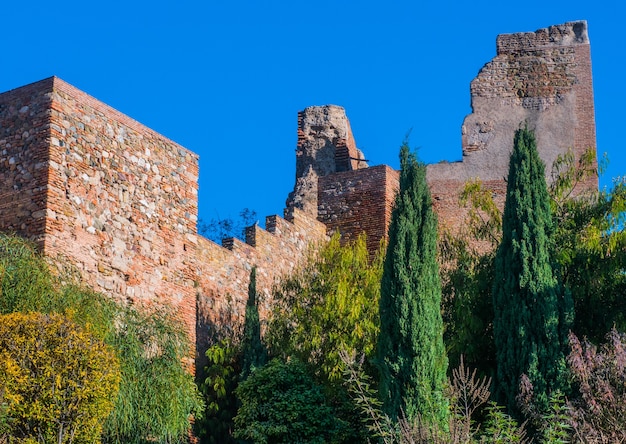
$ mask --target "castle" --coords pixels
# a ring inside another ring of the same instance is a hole
[[[387,233],[399,173],[386,165],[370,167],[356,146],[345,111],[338,106],[310,107],[299,113],[295,188],[288,198],[284,217],[269,216],[263,229],[256,225],[246,229],[246,242],[229,238],[220,246],[197,234],[199,156],[59,79],[53,77],[0,94],[0,230],[11,231],[34,241],[45,255],[62,257],[78,269],[88,285],[117,299],[139,304],[169,304],[183,323],[196,346],[200,366],[212,325],[243,315],[250,269],[257,265],[257,288],[264,294],[262,311],[269,309],[271,287],[276,280],[290,271],[304,258],[311,243],[324,241],[329,233],[339,231],[345,240],[366,232],[372,249]],[[550,166],[558,154],[572,148],[576,156],[596,145],[589,41],[586,22],[580,20],[532,32],[497,36],[497,55],[485,65],[470,85],[472,110],[462,125],[463,161],[428,165],[427,177],[440,223],[455,231],[462,223],[466,213],[457,200],[466,180],[479,177],[502,205],[514,132],[523,121],[536,131],[541,157]],[[597,188],[597,180],[586,185]]]

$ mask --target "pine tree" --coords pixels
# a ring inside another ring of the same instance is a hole
[[[443,393],[447,367],[447,359],[443,341],[443,324],[440,310],[441,300],[441,285],[436,257],[437,231],[437,220],[432,208],[431,196],[426,181],[426,167],[411,153],[405,141],[400,152],[401,167],[400,187],[396,200],[389,232],[389,240],[381,285],[380,310],[380,332],[377,345],[377,354],[381,375],[379,388],[384,412],[394,421],[405,416],[410,421],[417,418],[426,423],[438,422],[445,426],[448,413],[448,406]]]
[[[537,151],[534,133],[525,128],[517,131],[514,138],[514,147],[510,160],[506,199],[503,217],[502,239],[496,254],[493,296],[494,312],[494,336],[497,364],[496,393],[506,404],[510,412],[515,414],[519,412],[516,400],[520,387],[521,376],[526,375],[531,384],[536,407],[545,410],[548,406],[549,393],[557,389],[562,390],[565,364],[564,353],[565,335],[571,322],[571,298],[558,283],[550,255],[550,238],[552,231],[552,222],[549,197],[544,174],[544,166]]]
[[[241,379],[245,380],[253,369],[263,366],[267,360],[267,352],[265,347],[261,341],[260,322],[257,302],[256,279],[256,267],[253,267],[250,274],[250,280],[246,307],[243,336],[241,345],[242,367]]]

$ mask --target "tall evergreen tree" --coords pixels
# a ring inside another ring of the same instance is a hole
[[[256,267],[253,267],[250,274],[250,281],[249,285],[245,316],[243,336],[241,345],[242,367],[241,379],[245,380],[252,370],[263,366],[267,361],[267,351],[261,340],[260,323],[257,301],[256,280]]]
[[[502,239],[496,254],[493,295],[494,313],[494,336],[497,363],[496,392],[512,413],[517,413],[516,397],[520,388],[521,375],[525,374],[532,385],[535,405],[541,410],[547,408],[549,395],[553,390],[565,388],[563,378],[565,366],[564,351],[565,335],[572,321],[571,298],[559,285],[550,255],[550,238],[553,230],[549,197],[544,174],[544,166],[538,154],[534,133],[525,127],[515,133],[513,150],[510,161],[505,208],[503,216]]]
[[[389,239],[381,284],[380,309],[380,332],[377,344],[377,355],[381,373],[379,390],[383,403],[383,410],[393,421],[405,415],[409,420],[419,417],[423,422],[445,424],[449,409],[443,393],[447,367],[447,358],[443,341],[443,326],[441,314],[441,287],[436,256],[437,232],[437,220],[433,210],[430,192],[426,182],[426,166],[418,161],[405,142],[400,151],[401,169],[400,184],[389,230]]]

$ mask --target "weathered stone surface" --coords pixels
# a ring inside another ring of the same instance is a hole
[[[504,201],[503,181],[508,173],[508,161],[513,145],[514,131],[525,124],[535,132],[541,157],[545,164],[549,180],[550,168],[557,156],[571,149],[578,157],[587,149],[596,147],[590,52],[586,21],[581,21],[554,26],[534,32],[500,35],[497,39],[497,55],[482,68],[470,85],[472,113],[466,117],[462,127],[463,158],[461,162],[428,165],[428,178],[441,221],[454,229],[462,223],[466,213],[458,208],[458,194],[467,180],[478,177],[490,187],[501,206]],[[585,186],[597,187],[597,178]]]
[[[211,331],[226,313],[232,313],[232,322],[239,322],[244,311],[250,268],[258,266],[258,288],[264,296],[262,312],[267,313],[271,288],[279,277],[291,270],[308,252],[310,244],[326,239],[326,226],[296,209],[290,211],[286,220],[275,216],[268,218],[266,231],[255,226],[248,229],[249,245],[232,239],[227,250],[197,235],[198,156],[57,78],[51,78],[0,95],[0,230],[11,230],[36,241],[46,255],[60,256],[77,268],[88,285],[119,300],[141,305],[168,305],[187,327],[190,336],[198,345],[197,355],[201,360]]]
[[[368,167],[362,152],[357,149],[345,111],[342,107],[331,105],[306,108],[298,114],[298,140],[296,152],[296,181],[294,190],[289,196],[287,202],[287,208],[298,208],[315,217],[317,213],[317,182],[318,178],[337,172],[354,170]]]

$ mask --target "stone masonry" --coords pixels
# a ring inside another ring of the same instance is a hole
[[[453,231],[459,228],[467,213],[458,209],[458,195],[467,179],[480,179],[485,186],[492,191],[496,201],[503,206],[506,189],[504,180],[508,173],[508,160],[513,147],[514,131],[524,124],[535,131],[540,155],[546,166],[547,179],[550,180],[551,167],[558,155],[572,150],[577,158],[588,149],[596,149],[596,141],[590,51],[586,22],[578,21],[542,29],[535,32],[499,35],[496,42],[497,55],[482,68],[470,86],[472,113],[466,117],[462,127],[463,161],[451,163],[441,163],[428,166],[428,179],[440,219]],[[584,186],[598,189],[597,177]]]
[[[336,230],[348,241],[362,232],[366,232],[371,253],[386,235],[398,182],[398,172],[384,165],[371,167],[356,146],[345,111],[337,106],[310,107],[299,113],[295,189],[288,197],[285,217],[269,216],[264,230],[256,225],[247,229],[245,242],[230,238],[220,246],[197,234],[198,195],[198,156],[56,77],[0,94],[0,230],[11,231],[33,240],[46,255],[61,257],[79,270],[88,285],[125,303],[171,306],[196,344],[196,368],[201,368],[208,340],[216,326],[243,318],[250,268],[257,265],[262,314],[271,308],[271,285],[305,259],[311,247],[323,241]],[[427,177],[441,225],[454,231],[461,227],[466,213],[457,200],[467,179],[481,179],[502,206],[514,131],[524,124],[536,131],[541,157],[550,166],[556,157],[571,148],[576,155],[596,146],[590,54],[586,22],[575,22],[527,33],[498,36],[496,57],[484,66],[470,86],[473,113],[467,116],[462,127],[463,161],[428,165]],[[584,186],[597,189],[597,178]]]

